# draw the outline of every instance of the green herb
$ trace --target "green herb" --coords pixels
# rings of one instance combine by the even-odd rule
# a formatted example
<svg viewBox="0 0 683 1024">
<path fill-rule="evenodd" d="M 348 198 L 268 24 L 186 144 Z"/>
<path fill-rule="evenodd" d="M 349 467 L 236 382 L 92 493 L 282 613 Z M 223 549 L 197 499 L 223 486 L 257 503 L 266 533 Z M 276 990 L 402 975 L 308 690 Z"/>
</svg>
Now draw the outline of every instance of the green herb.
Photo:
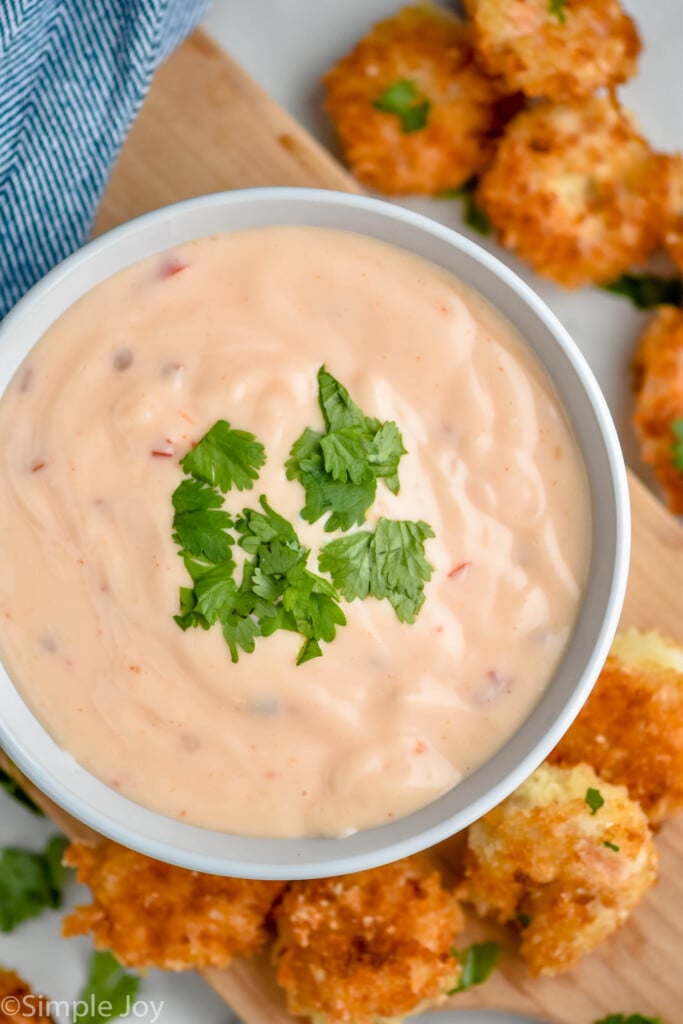
<svg viewBox="0 0 683 1024">
<path fill-rule="evenodd" d="M 591 811 L 591 815 L 595 815 L 599 809 L 603 806 L 605 802 L 599 790 L 589 787 L 586 791 L 585 798 L 585 802 L 589 807 Z"/>
<path fill-rule="evenodd" d="M 548 12 L 554 16 L 561 23 L 566 23 L 566 0 L 549 0 L 548 7 Z"/>
<path fill-rule="evenodd" d="M 483 236 L 490 235 L 493 231 L 493 226 L 487 215 L 477 204 L 475 198 L 475 193 L 478 182 L 477 178 L 472 178 L 463 185 L 455 188 L 450 188 L 442 191 L 437 198 L 442 199 L 463 199 L 463 219 L 464 223 Z"/>
<path fill-rule="evenodd" d="M 672 424 L 672 432 L 674 439 L 671 448 L 672 461 L 675 468 L 683 473 L 683 418 L 676 418 Z"/>
<path fill-rule="evenodd" d="M 612 1014 L 594 1023 L 596 1024 L 663 1024 L 661 1018 L 650 1017 L 646 1017 L 639 1014 L 626 1015 L 622 1014 Z"/>
<path fill-rule="evenodd" d="M 363 531 L 330 542 L 320 550 L 319 569 L 330 574 L 335 585 L 347 600 L 363 599 L 370 595 L 378 599 L 389 599 L 400 621 L 413 623 L 424 601 L 424 584 L 431 578 L 432 568 L 425 556 L 424 545 L 426 539 L 434 536 L 431 526 L 422 521 L 415 522 L 390 520 L 382 517 L 378 521 L 375 532 Z"/>
<path fill-rule="evenodd" d="M 463 952 L 454 948 L 451 953 L 459 960 L 462 969 L 457 986 L 448 992 L 449 996 L 463 991 L 469 988 L 483 983 L 488 979 L 499 960 L 501 953 L 501 946 L 495 942 L 475 943 Z"/>
<path fill-rule="evenodd" d="M 431 106 L 430 101 L 421 101 L 418 96 L 415 85 L 412 81 L 402 79 L 395 82 L 373 101 L 373 107 L 379 111 L 396 115 L 400 120 L 402 132 L 408 134 L 422 129 L 427 125 Z"/>
<path fill-rule="evenodd" d="M 620 847 L 610 841 L 604 841 L 603 845 L 607 848 L 615 852 L 620 852 Z"/>
<path fill-rule="evenodd" d="M 516 913 L 516 919 L 521 928 L 527 928 L 531 923 L 532 919 L 530 915 L 522 913 Z"/>
<path fill-rule="evenodd" d="M 111 953 L 104 951 L 95 951 L 91 959 L 88 978 L 74 1008 L 74 1024 L 98 1024 L 127 1014 L 139 990 L 140 984 L 139 976 L 126 970 Z"/>
<path fill-rule="evenodd" d="M 6 793 L 33 813 L 42 817 L 44 812 L 21 787 L 16 780 L 0 768 L 0 789 L 3 789 Z"/>
<path fill-rule="evenodd" d="M 602 286 L 604 290 L 627 297 L 639 310 L 647 310 L 663 305 L 683 306 L 683 282 L 678 278 L 664 278 L 650 274 L 637 275 L 631 274 L 625 274 L 612 282 Z"/>
<path fill-rule="evenodd" d="M 0 852 L 0 932 L 10 932 L 22 922 L 38 915 L 46 908 L 56 908 L 60 906 L 62 890 L 65 882 L 65 871 L 61 862 L 67 841 L 64 837 L 58 836 L 51 839 L 42 853 L 35 853 L 24 849 L 8 848 Z"/>
<path fill-rule="evenodd" d="M 225 420 L 219 420 L 193 449 L 180 462 L 184 471 L 196 479 L 217 487 L 224 493 L 234 487 L 239 490 L 252 489 L 253 481 L 258 478 L 258 471 L 265 461 L 265 450 L 252 433 L 239 430 L 233 430 Z"/>
<path fill-rule="evenodd" d="M 308 522 L 313 523 L 328 513 L 325 531 L 347 530 L 364 522 L 367 512 L 375 500 L 378 479 L 383 479 L 392 493 L 397 494 L 399 490 L 398 465 L 405 451 L 399 429 L 393 421 L 381 422 L 364 414 L 351 398 L 347 390 L 322 366 L 318 373 L 319 401 L 326 429 L 324 433 L 307 427 L 293 445 L 286 465 L 287 479 L 300 481 L 305 491 L 305 504 L 300 514 Z"/>
</svg>

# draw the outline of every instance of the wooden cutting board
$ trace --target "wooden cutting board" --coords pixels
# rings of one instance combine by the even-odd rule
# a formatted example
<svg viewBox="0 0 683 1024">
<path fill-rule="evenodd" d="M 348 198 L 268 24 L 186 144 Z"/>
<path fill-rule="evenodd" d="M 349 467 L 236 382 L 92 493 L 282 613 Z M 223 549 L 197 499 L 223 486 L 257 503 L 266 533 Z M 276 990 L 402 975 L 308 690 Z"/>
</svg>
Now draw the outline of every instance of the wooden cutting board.
<svg viewBox="0 0 683 1024">
<path fill-rule="evenodd" d="M 95 231 L 100 232 L 147 211 L 194 195 L 235 188 L 272 185 L 316 186 L 336 190 L 361 191 L 347 173 L 202 32 L 195 33 L 158 72 L 152 90 L 122 152 L 101 208 Z M 589 1024 L 608 1013 L 624 1012 L 660 1016 L 666 1024 L 683 1024 L 683 816 L 666 823 L 657 840 L 661 855 L 661 880 L 626 926 L 573 973 L 557 979 L 532 979 L 511 951 L 489 982 L 450 1000 L 452 1007 L 487 1007 L 535 1015 L 562 1024 Z M 659 629 L 683 643 L 683 530 L 631 474 L 630 483 L 633 514 L 633 556 L 623 624 Z M 266 958 L 237 963 L 228 971 L 206 971 L 204 977 L 249 1024 L 292 1024 Z M 72 837 L 88 837 L 90 831 L 39 795 L 50 816 Z M 471 939 L 477 936 L 477 925 L 471 925 Z M 447 845 L 440 852 L 448 860 Z"/>
</svg>

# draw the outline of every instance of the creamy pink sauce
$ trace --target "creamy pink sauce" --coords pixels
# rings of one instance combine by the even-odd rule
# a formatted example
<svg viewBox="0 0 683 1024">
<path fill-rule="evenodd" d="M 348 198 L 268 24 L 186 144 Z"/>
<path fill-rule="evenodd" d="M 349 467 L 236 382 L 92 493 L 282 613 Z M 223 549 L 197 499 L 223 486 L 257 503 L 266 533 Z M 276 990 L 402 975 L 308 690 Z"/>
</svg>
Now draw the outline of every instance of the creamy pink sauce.
<svg viewBox="0 0 683 1024">
<path fill-rule="evenodd" d="M 196 825 L 255 836 L 341 835 L 404 815 L 443 794 L 500 748 L 533 709 L 558 665 L 578 612 L 589 554 L 589 501 L 583 462 L 556 394 L 521 338 L 500 315 L 446 272 L 405 252 L 352 234 L 304 228 L 272 228 L 204 239 L 128 268 L 81 299 L 49 330 L 22 366 L 0 402 L 0 654 L 23 696 L 54 738 L 88 769 L 134 801 Z M 301 539 L 316 552 L 331 535 L 298 519 L 304 496 L 300 483 L 286 481 L 283 467 L 292 443 L 306 426 L 319 427 L 315 372 L 324 362 L 368 415 L 398 422 L 408 454 L 401 460 L 398 498 L 381 483 L 367 525 L 381 516 L 427 520 L 437 533 L 426 549 L 435 570 L 416 624 L 400 624 L 387 600 L 343 603 L 348 622 L 318 660 L 295 666 L 300 637 L 280 631 L 232 665 L 220 628 L 182 632 L 173 621 L 186 572 L 172 540 L 172 492 L 183 476 L 178 461 L 219 417 L 254 433 L 266 446 L 268 460 L 253 491 L 226 496 L 229 509 L 255 505 L 260 493 L 296 524 Z"/>
</svg>

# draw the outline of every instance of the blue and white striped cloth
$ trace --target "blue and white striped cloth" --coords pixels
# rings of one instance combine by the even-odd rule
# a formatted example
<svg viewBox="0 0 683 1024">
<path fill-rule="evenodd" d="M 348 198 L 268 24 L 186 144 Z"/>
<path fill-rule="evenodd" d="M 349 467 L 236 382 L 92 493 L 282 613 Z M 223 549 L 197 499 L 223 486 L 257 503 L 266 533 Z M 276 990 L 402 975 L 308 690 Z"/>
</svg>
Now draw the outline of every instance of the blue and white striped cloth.
<svg viewBox="0 0 683 1024">
<path fill-rule="evenodd" d="M 155 68 L 192 29 L 210 0 L 0 0 L 0 318 L 53 266 L 86 240 L 115 158 L 148 89 Z"/>
</svg>

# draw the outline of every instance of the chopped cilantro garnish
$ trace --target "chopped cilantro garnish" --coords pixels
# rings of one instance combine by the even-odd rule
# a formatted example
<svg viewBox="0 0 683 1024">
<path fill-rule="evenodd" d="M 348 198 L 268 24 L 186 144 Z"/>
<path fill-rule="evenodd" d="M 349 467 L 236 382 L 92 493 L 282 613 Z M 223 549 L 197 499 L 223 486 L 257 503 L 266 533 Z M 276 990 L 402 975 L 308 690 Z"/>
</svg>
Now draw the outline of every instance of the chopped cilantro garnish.
<svg viewBox="0 0 683 1024">
<path fill-rule="evenodd" d="M 362 599 L 370 595 L 378 599 L 389 599 L 400 621 L 413 623 L 424 601 L 424 585 L 431 577 L 432 567 L 425 558 L 424 541 L 435 534 L 426 522 L 397 521 L 381 517 L 374 532 L 363 531 L 331 541 L 320 550 L 319 563 L 320 571 L 329 573 L 335 585 L 347 600 Z"/>
<path fill-rule="evenodd" d="M 346 388 L 323 367 L 318 371 L 319 401 L 326 429 L 324 433 L 307 427 L 293 445 L 286 465 L 287 479 L 300 481 L 305 491 L 305 503 L 301 513 L 306 521 L 312 523 L 329 513 L 325 526 L 325 531 L 349 530 L 355 525 L 361 525 L 375 499 L 378 479 L 383 479 L 394 495 L 399 491 L 398 465 L 405 450 L 399 429 L 393 421 L 381 422 L 364 414 L 351 398 Z"/>
<path fill-rule="evenodd" d="M 604 290 L 627 297 L 638 309 L 647 310 L 663 305 L 683 306 L 683 282 L 678 277 L 664 278 L 650 274 L 637 275 L 627 273 L 614 281 L 602 286 Z"/>
<path fill-rule="evenodd" d="M 548 12 L 554 16 L 560 23 L 566 23 L 566 0 L 549 0 L 548 5 Z"/>
<path fill-rule="evenodd" d="M 469 988 L 483 983 L 488 979 L 499 960 L 501 953 L 501 946 L 495 942 L 484 942 L 475 944 L 462 951 L 453 948 L 452 953 L 459 961 L 461 965 L 461 973 L 457 986 L 448 992 L 449 996 L 463 991 Z"/>
<path fill-rule="evenodd" d="M 514 916 L 517 922 L 522 928 L 527 928 L 531 923 L 532 919 L 530 915 L 522 913 L 518 913 Z"/>
<path fill-rule="evenodd" d="M 66 874 L 61 862 L 67 841 L 64 837 L 59 836 L 51 838 L 41 854 L 23 849 L 7 848 L 0 853 L 0 932 L 10 932 L 22 922 L 38 915 L 45 909 L 59 907 Z"/>
<path fill-rule="evenodd" d="M 250 432 L 233 430 L 225 420 L 218 420 L 194 448 L 180 461 L 184 471 L 196 479 L 217 487 L 224 493 L 234 487 L 239 490 L 252 489 L 253 481 L 258 478 L 258 471 L 265 461 L 265 452 L 263 447 Z"/>
<path fill-rule="evenodd" d="M 620 852 L 620 847 L 612 842 L 607 840 L 608 841 L 604 841 L 603 845 L 607 848 L 615 852 Z"/>
<path fill-rule="evenodd" d="M 33 813 L 40 816 L 44 813 L 41 808 L 37 806 L 30 796 L 22 789 L 17 781 L 0 768 L 0 789 L 3 789 L 6 793 Z"/>
<path fill-rule="evenodd" d="M 74 1024 L 99 1024 L 128 1013 L 140 987 L 140 979 L 138 975 L 126 970 L 109 951 L 95 951 L 92 956 L 87 980 L 74 1007 Z"/>
<path fill-rule="evenodd" d="M 402 79 L 394 82 L 378 97 L 373 102 L 373 107 L 382 112 L 396 115 L 400 120 L 402 132 L 408 134 L 422 129 L 427 125 L 431 106 L 429 101 L 420 100 L 414 83 L 409 80 Z"/>
<path fill-rule="evenodd" d="M 599 790 L 595 788 L 590 787 L 586 789 L 585 802 L 589 807 L 591 811 L 591 815 L 595 815 L 600 808 L 603 807 L 605 802 Z"/>
<path fill-rule="evenodd" d="M 482 235 L 490 235 L 493 231 L 493 225 L 484 211 L 477 205 L 474 195 L 478 182 L 477 178 L 472 178 L 461 186 L 444 190 L 436 197 L 440 199 L 463 199 L 463 219 L 465 224 Z"/>
<path fill-rule="evenodd" d="M 672 461 L 675 468 L 683 473 L 683 418 L 676 418 L 672 424 L 672 432 L 674 439 L 671 448 Z"/>
<path fill-rule="evenodd" d="M 629 1015 L 619 1014 L 611 1014 L 595 1022 L 595 1024 L 663 1024 L 661 1018 L 650 1017 L 646 1017 L 640 1014 L 633 1014 Z"/>
<path fill-rule="evenodd" d="M 326 545 L 320 553 L 320 569 L 331 574 L 332 581 L 308 569 L 309 551 L 302 544 L 292 524 L 272 509 L 264 495 L 260 499 L 260 509 L 246 508 L 236 517 L 225 510 L 222 490 L 251 488 L 265 459 L 265 450 L 253 435 L 233 429 L 221 419 L 180 462 L 188 475 L 173 492 L 173 536 L 193 585 L 180 587 L 180 609 L 174 620 L 181 629 L 221 627 L 234 663 L 241 652 L 253 653 L 257 639 L 284 630 L 298 633 L 303 638 L 297 665 L 322 655 L 321 643 L 334 640 L 337 627 L 346 623 L 338 588 L 348 600 L 370 596 L 390 600 L 400 621 L 413 622 L 424 601 L 424 585 L 433 571 L 424 554 L 424 541 L 434 535 L 427 523 L 379 519 L 374 532 L 358 533 Z M 319 400 L 326 431 L 305 430 L 292 447 L 286 469 L 288 478 L 300 480 L 307 494 L 301 516 L 312 523 L 327 513 L 325 530 L 348 529 L 364 521 L 381 478 L 394 495 L 399 491 L 398 465 L 405 450 L 397 424 L 366 417 L 340 383 L 322 366 L 318 374 Z M 239 583 L 234 549 L 237 542 L 246 554 Z"/>
</svg>

